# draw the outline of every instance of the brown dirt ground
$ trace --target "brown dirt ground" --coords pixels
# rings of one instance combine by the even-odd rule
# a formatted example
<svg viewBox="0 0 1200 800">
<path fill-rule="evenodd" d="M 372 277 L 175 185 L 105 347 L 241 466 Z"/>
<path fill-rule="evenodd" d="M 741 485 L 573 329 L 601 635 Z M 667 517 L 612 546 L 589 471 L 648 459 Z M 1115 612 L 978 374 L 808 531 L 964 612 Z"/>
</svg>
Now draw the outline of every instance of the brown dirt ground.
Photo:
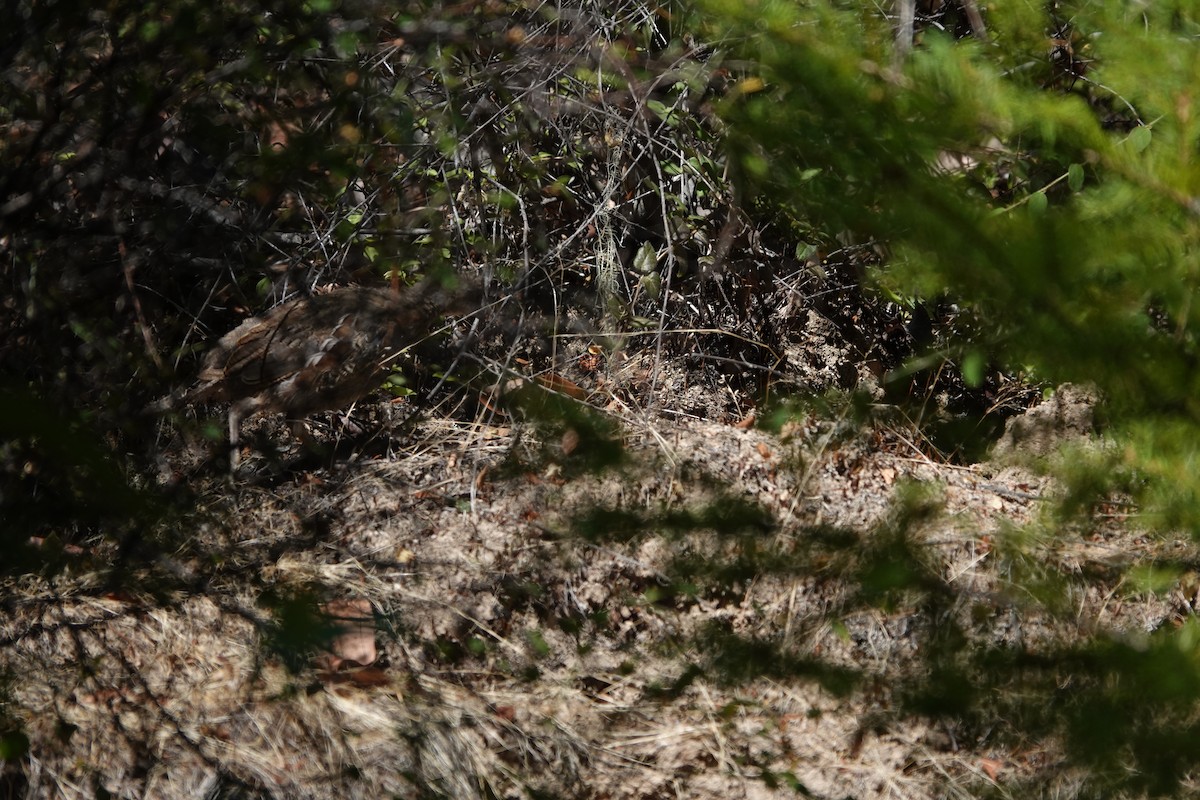
<svg viewBox="0 0 1200 800">
<path fill-rule="evenodd" d="M 29 577 L 5 589 L 21 599 L 16 615 L 0 623 L 0 667 L 11 676 L 7 708 L 18 713 L 33 746 L 18 767 L 34 796 L 91 797 L 101 788 L 117 797 L 408 797 L 765 798 L 797 796 L 796 785 L 818 798 L 965 798 L 1024 779 L 1061 759 L 1053 741 L 1014 752 L 981 740 L 961 743 L 944 727 L 895 711 L 888 680 L 916 662 L 922 611 L 903 604 L 872 609 L 846 602 L 851 590 L 836 570 L 743 572 L 725 584 L 700 574 L 695 593 L 670 591 L 681 556 L 736 565 L 753 539 L 760 553 L 794 553 L 816 529 L 844 529 L 869 537 L 885 527 L 901 487 L 921 486 L 935 508 L 914 531 L 935 570 L 960 598 L 950 613 L 975 616 L 975 635 L 1000 643 L 1054 638 L 1059 624 L 1011 597 L 1000 543 L 1038 520 L 1055 486 L 1033 470 L 1021 439 L 1041 415 L 1050 440 L 1076 435 L 1087 412 L 1065 413 L 1061 398 L 1012 427 L 1002 460 L 964 468 L 933 462 L 902 429 L 859 430 L 839 420 L 800 420 L 777 435 L 727 424 L 610 410 L 622 433 L 627 462 L 618 470 L 576 471 L 573 439 L 538 443 L 526 427 L 425 420 L 394 457 L 350 460 L 324 471 L 231 488 L 219 479 L 200 489 L 205 511 L 190 521 L 188 541 L 172 541 L 155 568 L 178 579 L 169 592 L 127 594 L 102 591 L 100 572 L 75 571 L 52 581 Z M 307 592 L 368 612 L 358 629 L 363 666 L 320 656 L 291 670 L 264 644 L 265 596 Z M 704 634 L 715 626 L 726 632 L 771 641 L 790 654 L 860 671 L 874 681 L 848 694 L 753 663 L 755 676 L 729 681 L 712 669 L 688 670 L 705 662 Z M 1079 585 L 1073 626 L 1148 632 L 1180 612 L 1180 596 L 1128 595 L 1102 578 Z M 1066 575 L 1090 564 L 1124 563 L 1165 543 L 1140 537 L 1113 520 L 1110 530 L 1033 543 L 1031 552 Z M 670 513 L 736 506 L 741 501 L 765 508 L 770 519 L 738 535 L 723 535 L 699 523 L 672 528 Z M 597 506 L 609 509 L 614 530 L 583 537 L 582 517 Z M 534 444 L 549 446 L 549 461 L 520 458 Z M 1070 775 L 1063 772 L 1057 790 L 1069 796 Z"/>
</svg>

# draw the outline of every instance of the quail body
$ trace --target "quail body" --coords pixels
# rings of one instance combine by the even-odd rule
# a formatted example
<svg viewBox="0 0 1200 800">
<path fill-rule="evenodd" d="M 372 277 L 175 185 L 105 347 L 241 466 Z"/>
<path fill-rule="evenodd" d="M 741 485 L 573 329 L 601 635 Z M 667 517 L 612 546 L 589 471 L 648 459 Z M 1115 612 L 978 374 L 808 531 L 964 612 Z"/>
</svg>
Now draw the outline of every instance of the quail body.
<svg viewBox="0 0 1200 800">
<path fill-rule="evenodd" d="M 282 412 L 295 421 L 318 411 L 343 409 L 379 387 L 390 356 L 426 337 L 442 315 L 474 310 L 478 292 L 474 288 L 450 290 L 429 279 L 400 292 L 377 288 L 344 288 L 282 304 L 263 316 L 248 319 L 222 337 L 208 353 L 195 385 L 179 397 L 159 406 L 228 402 L 231 467 L 237 464 L 239 421 L 258 412 Z"/>
</svg>

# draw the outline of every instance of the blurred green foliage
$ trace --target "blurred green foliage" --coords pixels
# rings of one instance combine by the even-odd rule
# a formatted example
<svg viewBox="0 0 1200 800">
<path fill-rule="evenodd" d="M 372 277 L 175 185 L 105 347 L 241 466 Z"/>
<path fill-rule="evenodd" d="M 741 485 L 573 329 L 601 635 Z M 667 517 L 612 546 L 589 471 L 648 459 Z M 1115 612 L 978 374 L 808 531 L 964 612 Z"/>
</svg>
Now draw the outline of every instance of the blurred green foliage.
<svg viewBox="0 0 1200 800">
<path fill-rule="evenodd" d="M 727 37 L 762 90 L 729 97 L 721 109 L 730 126 L 729 146 L 747 195 L 790 216 L 798 230 L 816 228 L 886 242 L 893 256 L 875 272 L 877 280 L 901 296 L 936 297 L 947 290 L 981 320 L 978 341 L 963 344 L 964 371 L 982 348 L 991 360 L 1047 381 L 1090 383 L 1101 389 L 1111 436 L 1126 445 L 1111 474 L 1134 493 L 1154 522 L 1200 532 L 1200 473 L 1194 467 L 1200 428 L 1200 366 L 1197 247 L 1200 230 L 1200 117 L 1193 106 L 1200 65 L 1194 42 L 1200 27 L 1199 11 L 1188 5 L 1150 6 L 1108 3 L 1054 3 L 1052 11 L 1017 2 L 988 9 L 989 41 L 956 40 L 930 27 L 900 68 L 893 65 L 893 29 L 884 18 L 854 4 L 768 2 L 737 3 L 701 2 L 711 37 Z"/>
</svg>

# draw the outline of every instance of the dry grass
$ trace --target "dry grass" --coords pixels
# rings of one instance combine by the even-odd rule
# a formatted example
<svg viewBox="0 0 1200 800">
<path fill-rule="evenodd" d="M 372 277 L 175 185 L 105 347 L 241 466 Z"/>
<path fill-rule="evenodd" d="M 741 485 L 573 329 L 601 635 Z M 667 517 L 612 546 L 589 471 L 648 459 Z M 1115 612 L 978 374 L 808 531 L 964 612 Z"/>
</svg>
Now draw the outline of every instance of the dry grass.
<svg viewBox="0 0 1200 800">
<path fill-rule="evenodd" d="M 526 446 L 509 428 L 430 422 L 405 443 L 405 457 L 362 461 L 269 487 L 208 488 L 208 518 L 158 557 L 180 581 L 170 586 L 145 577 L 136 593 L 105 591 L 102 570 L 12 583 L 6 593 L 20 599 L 1 629 L 8 713 L 18 716 L 34 744 L 21 769 L 37 795 L 85 798 L 103 789 L 122 796 L 193 797 L 241 788 L 257 796 L 605 797 L 792 797 L 798 785 L 819 797 L 964 797 L 1029 779 L 1062 759 L 1053 740 L 1012 749 L 1001 735 L 959 741 L 953 729 L 900 711 L 888 683 L 918 669 L 930 620 L 919 605 L 859 605 L 831 549 L 804 574 L 766 568 L 718 589 L 702 574 L 694 596 L 669 590 L 684 555 L 729 565 L 744 555 L 745 541 L 709 530 L 661 528 L 664 514 L 740 497 L 769 509 L 775 525 L 757 536 L 761 554 L 795 552 L 818 525 L 858 531 L 885 530 L 898 486 L 911 481 L 934 488 L 938 509 L 910 532 L 956 599 L 941 611 L 959 618 L 981 641 L 1031 648 L 1088 630 L 1148 631 L 1178 613 L 1178 600 L 1124 591 L 1118 572 L 1096 573 L 1095 566 L 1164 547 L 1111 525 L 1106 532 L 1025 543 L 1023 553 L 1070 584 L 1073 617 L 1051 614 L 1013 593 L 1021 560 L 1006 556 L 1010 533 L 1037 521 L 1054 486 L 1019 467 L 950 467 L 932 462 L 886 431 L 834 444 L 814 422 L 780 437 L 708 423 L 658 421 L 624 429 L 631 460 L 624 469 L 568 478 L 551 464 L 538 473 L 506 468 Z M 376 662 L 330 672 L 308 658 L 288 665 L 273 649 L 271 596 L 367 600 L 375 615 Z M 758 662 L 739 680 L 705 662 L 712 626 L 736 635 L 775 642 L 781 653 L 855 671 L 862 679 L 848 695 Z M 610 538 L 579 538 L 571 520 L 597 506 L 647 513 L 656 525 Z M 1070 772 L 1056 769 L 1052 784 L 1069 796 Z"/>
</svg>

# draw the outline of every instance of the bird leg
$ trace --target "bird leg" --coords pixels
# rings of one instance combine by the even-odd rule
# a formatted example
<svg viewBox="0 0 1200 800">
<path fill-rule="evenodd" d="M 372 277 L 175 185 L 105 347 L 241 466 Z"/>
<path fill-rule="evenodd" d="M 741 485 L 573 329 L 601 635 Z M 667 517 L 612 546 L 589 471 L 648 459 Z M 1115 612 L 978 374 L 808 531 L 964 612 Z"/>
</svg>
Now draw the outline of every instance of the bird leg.
<svg viewBox="0 0 1200 800">
<path fill-rule="evenodd" d="M 307 423 L 307 417 L 303 418 L 297 418 L 289 420 L 291 430 L 293 435 L 300 443 L 302 447 L 312 450 L 316 444 L 316 440 L 311 432 Z"/>
<path fill-rule="evenodd" d="M 239 435 L 240 411 L 238 403 L 232 403 L 228 413 L 229 439 L 229 464 L 231 474 L 235 473 L 239 464 Z"/>
<path fill-rule="evenodd" d="M 359 436 L 363 434 L 364 430 L 363 426 L 354 420 L 350 415 L 353 408 L 337 413 L 338 421 L 344 431 L 351 437 Z"/>
</svg>

